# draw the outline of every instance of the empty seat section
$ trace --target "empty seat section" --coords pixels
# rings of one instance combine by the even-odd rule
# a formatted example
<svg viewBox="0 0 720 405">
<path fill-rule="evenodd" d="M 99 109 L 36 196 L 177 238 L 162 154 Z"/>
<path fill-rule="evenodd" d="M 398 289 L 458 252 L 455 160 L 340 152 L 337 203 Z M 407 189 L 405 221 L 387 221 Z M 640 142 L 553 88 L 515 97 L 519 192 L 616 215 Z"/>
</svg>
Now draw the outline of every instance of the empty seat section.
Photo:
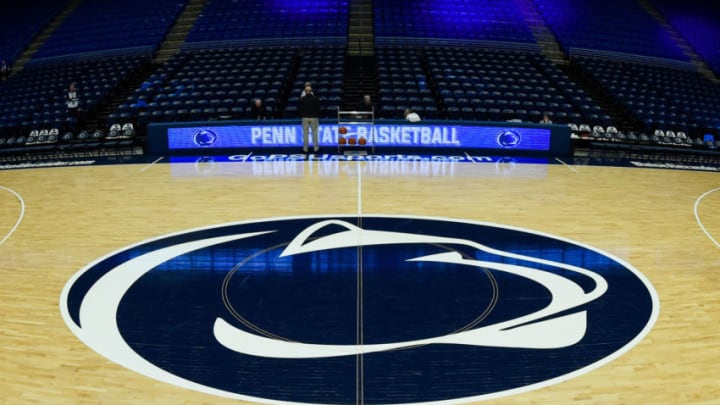
<svg viewBox="0 0 720 405">
<path fill-rule="evenodd" d="M 595 58 L 579 58 L 577 62 L 594 80 L 598 82 L 649 129 L 666 129 L 686 131 L 716 127 L 720 114 L 720 86 L 708 80 L 690 66 L 685 69 L 648 64 L 617 61 Z"/>
<path fill-rule="evenodd" d="M 396 1 L 374 1 L 374 20 L 375 35 L 379 37 L 409 37 L 512 42 L 535 42 L 530 30 L 524 21 L 521 13 L 513 0 L 491 0 L 485 1 L 463 0 L 447 0 L 443 1 L 429 0 L 400 0 Z"/>
<path fill-rule="evenodd" d="M 716 73 L 720 73 L 720 37 L 720 3 L 703 0 L 688 0 L 680 2 L 673 0 L 653 0 L 652 3 L 659 9 L 666 20 L 690 43 L 693 48 L 711 67 Z"/>
<path fill-rule="evenodd" d="M 312 37 L 343 37 L 347 35 L 349 1 L 345 0 L 312 0 L 260 2 L 249 0 L 209 0 L 189 34 L 188 42 L 204 42 L 258 39 Z"/>
<path fill-rule="evenodd" d="M 159 0 L 150 2 L 141 0 L 116 1 L 112 0 L 93 0 L 82 2 L 58 27 L 33 57 L 39 59 L 73 54 L 131 48 L 148 53 L 157 48 L 184 8 L 187 0 Z"/>
<path fill-rule="evenodd" d="M 428 88 L 430 97 L 422 97 L 423 102 L 434 100 L 439 109 L 439 118 L 454 119 L 469 119 L 499 121 L 504 120 L 519 120 L 527 122 L 539 122 L 545 113 L 554 121 L 562 123 L 577 122 L 601 122 L 609 119 L 590 97 L 589 97 L 558 68 L 538 53 L 518 51 L 445 47 L 438 47 L 404 51 L 423 60 L 424 71 L 427 75 L 427 83 L 421 82 L 423 75 L 414 74 L 419 78 L 419 88 Z"/>
<path fill-rule="evenodd" d="M 5 60 L 8 65 L 12 64 L 38 33 L 69 4 L 69 0 L 40 0 L 31 2 L 14 2 L 5 6 L 0 14 L 0 60 Z"/>
<path fill-rule="evenodd" d="M 572 48 L 592 49 L 679 60 L 688 60 L 669 34 L 638 2 L 619 0 L 534 0 L 542 16 L 565 50 L 571 53 Z"/>
<path fill-rule="evenodd" d="M 433 119 L 438 118 L 437 104 L 429 87 L 427 77 L 424 71 L 421 59 L 421 51 L 399 47 L 376 48 L 378 90 L 380 114 L 383 118 L 403 118 L 403 111 L 408 108 L 418 113 L 421 117 Z"/>
</svg>

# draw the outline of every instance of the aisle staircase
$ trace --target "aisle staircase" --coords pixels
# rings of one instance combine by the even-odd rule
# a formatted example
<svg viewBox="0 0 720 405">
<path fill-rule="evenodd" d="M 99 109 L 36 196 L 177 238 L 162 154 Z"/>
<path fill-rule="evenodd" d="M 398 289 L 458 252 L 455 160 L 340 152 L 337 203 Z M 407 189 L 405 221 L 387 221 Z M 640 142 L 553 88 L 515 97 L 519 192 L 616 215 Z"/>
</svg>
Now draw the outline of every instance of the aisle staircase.
<svg viewBox="0 0 720 405">
<path fill-rule="evenodd" d="M 553 33 L 547 25 L 536 5 L 532 0 L 515 0 L 516 5 L 522 14 L 525 22 L 530 29 L 542 52 L 548 59 L 558 65 L 563 65 L 567 63 L 567 58 L 565 54 Z"/>
<path fill-rule="evenodd" d="M 157 63 L 162 63 L 168 61 L 177 53 L 185 42 L 189 33 L 198 17 L 209 0 L 189 0 L 185 8 L 169 31 L 165 39 L 160 45 L 155 58 Z"/>
<path fill-rule="evenodd" d="M 352 0 L 350 6 L 350 10 L 348 26 L 348 56 L 370 56 L 374 54 L 374 38 L 373 15 L 373 9 L 372 0 Z"/>
</svg>

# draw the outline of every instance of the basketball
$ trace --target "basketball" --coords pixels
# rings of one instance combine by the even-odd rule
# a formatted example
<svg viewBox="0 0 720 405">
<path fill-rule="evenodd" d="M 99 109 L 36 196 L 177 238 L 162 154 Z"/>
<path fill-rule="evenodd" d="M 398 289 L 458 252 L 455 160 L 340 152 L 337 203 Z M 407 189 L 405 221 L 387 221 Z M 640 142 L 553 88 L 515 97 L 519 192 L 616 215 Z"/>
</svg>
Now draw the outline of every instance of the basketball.
<svg viewBox="0 0 720 405">
<path fill-rule="evenodd" d="M 356 139 L 354 138 L 349 138 L 348 141 L 349 144 L 354 145 L 356 143 Z"/>
<path fill-rule="evenodd" d="M 358 140 L 358 144 L 361 145 L 366 145 L 367 141 L 365 138 L 359 138 Z"/>
<path fill-rule="evenodd" d="M 345 127 L 340 127 L 338 130 L 339 134 L 343 135 L 346 134 L 347 134 L 347 128 Z"/>
<path fill-rule="evenodd" d="M 338 141 L 340 145 L 342 145 L 346 144 L 346 139 L 344 137 L 340 137 Z"/>
</svg>

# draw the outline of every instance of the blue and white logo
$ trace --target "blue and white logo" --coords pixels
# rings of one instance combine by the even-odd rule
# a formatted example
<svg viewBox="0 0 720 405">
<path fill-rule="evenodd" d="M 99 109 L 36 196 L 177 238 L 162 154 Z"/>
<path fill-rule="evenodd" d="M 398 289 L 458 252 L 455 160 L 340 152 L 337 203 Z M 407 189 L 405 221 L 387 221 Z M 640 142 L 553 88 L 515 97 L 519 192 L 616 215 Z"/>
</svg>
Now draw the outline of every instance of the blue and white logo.
<svg viewBox="0 0 720 405">
<path fill-rule="evenodd" d="M 509 130 L 501 130 L 497 135 L 496 140 L 498 145 L 504 148 L 514 148 L 520 144 L 522 140 L 521 136 L 517 131 Z"/>
<path fill-rule="evenodd" d="M 213 395 L 260 402 L 307 404 L 340 404 L 459 403 L 516 394 L 560 382 L 602 366 L 631 349 L 650 331 L 659 313 L 658 296 L 646 278 L 627 263 L 591 247 L 557 237 L 502 225 L 437 218 L 382 216 L 288 217 L 221 225 L 174 234 L 136 244 L 97 260 L 76 274 L 63 289 L 60 308 L 67 326 L 89 347 L 114 362 L 151 378 Z"/>
<path fill-rule="evenodd" d="M 207 129 L 197 129 L 193 134 L 193 140 L 196 145 L 202 147 L 211 147 L 216 143 L 218 139 L 217 135 L 214 131 Z"/>
</svg>

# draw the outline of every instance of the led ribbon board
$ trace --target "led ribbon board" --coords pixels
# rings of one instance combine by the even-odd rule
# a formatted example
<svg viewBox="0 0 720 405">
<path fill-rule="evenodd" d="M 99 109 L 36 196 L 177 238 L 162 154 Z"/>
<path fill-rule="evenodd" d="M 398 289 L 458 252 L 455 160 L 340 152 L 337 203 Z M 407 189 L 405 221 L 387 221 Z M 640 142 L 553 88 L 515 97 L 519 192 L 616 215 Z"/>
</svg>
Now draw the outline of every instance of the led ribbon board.
<svg viewBox="0 0 720 405">
<path fill-rule="evenodd" d="M 368 143 L 380 147 L 408 147 L 484 149 L 502 149 L 524 151 L 550 151 L 552 129 L 544 127 L 514 127 L 459 125 L 422 125 L 376 124 L 373 128 L 370 124 L 343 125 L 347 130 L 346 136 L 354 136 L 367 139 Z M 208 149 L 219 149 L 301 147 L 303 141 L 301 124 L 291 124 L 287 125 L 244 125 L 167 128 L 168 146 L 169 151 Z M 336 124 L 320 126 L 320 146 L 336 146 L 338 141 L 338 130 L 340 126 Z"/>
</svg>

